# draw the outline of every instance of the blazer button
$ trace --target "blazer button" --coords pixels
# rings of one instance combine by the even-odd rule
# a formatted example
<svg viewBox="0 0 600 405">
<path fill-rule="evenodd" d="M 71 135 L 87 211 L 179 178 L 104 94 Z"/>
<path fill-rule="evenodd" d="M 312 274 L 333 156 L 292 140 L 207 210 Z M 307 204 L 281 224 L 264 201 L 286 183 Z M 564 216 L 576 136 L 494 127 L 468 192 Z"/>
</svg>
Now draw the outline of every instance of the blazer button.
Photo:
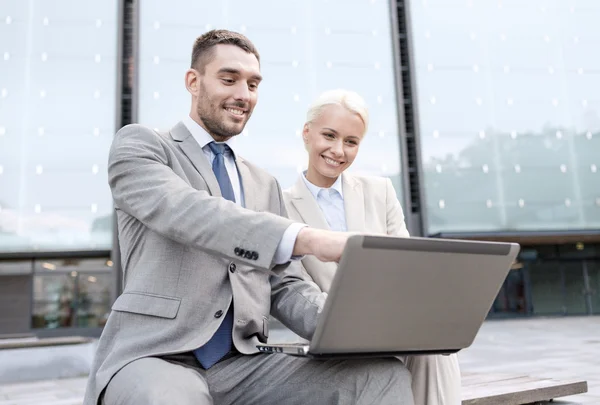
<svg viewBox="0 0 600 405">
<path fill-rule="evenodd" d="M 219 318 L 223 315 L 223 311 L 222 310 L 218 310 L 214 315 L 215 318 Z"/>
<path fill-rule="evenodd" d="M 238 256 L 242 256 L 247 252 L 243 249 L 241 248 L 240 247 Z"/>
<path fill-rule="evenodd" d="M 234 250 L 234 253 L 239 256 L 240 256 L 241 253 L 240 252 L 241 249 L 238 247 L 237 246 Z"/>
<path fill-rule="evenodd" d="M 255 252 L 252 252 L 252 257 L 250 257 L 254 260 L 257 260 L 259 256 L 257 252 L 253 251 Z"/>
<path fill-rule="evenodd" d="M 236 267 L 235 263 L 230 263 L 229 267 L 229 271 L 232 273 L 234 273 L 236 271 Z"/>
<path fill-rule="evenodd" d="M 251 259 L 252 257 L 252 252 L 248 251 L 246 251 L 244 257 L 247 259 Z"/>
</svg>

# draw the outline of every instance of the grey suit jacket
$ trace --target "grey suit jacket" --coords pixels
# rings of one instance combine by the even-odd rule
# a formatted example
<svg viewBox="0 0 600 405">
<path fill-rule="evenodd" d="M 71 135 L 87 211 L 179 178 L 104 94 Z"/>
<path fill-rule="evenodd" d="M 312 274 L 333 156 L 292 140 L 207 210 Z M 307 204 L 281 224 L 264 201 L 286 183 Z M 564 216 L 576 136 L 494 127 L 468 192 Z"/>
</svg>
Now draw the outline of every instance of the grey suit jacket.
<svg viewBox="0 0 600 405">
<path fill-rule="evenodd" d="M 124 272 L 124 291 L 115 302 L 99 343 L 88 382 L 84 405 L 96 404 L 102 392 L 114 374 L 129 362 L 144 357 L 190 351 L 203 345 L 214 334 L 223 318 L 214 316 L 220 311 L 225 313 L 233 298 L 234 312 L 233 342 L 239 351 L 247 354 L 257 352 L 255 344 L 267 341 L 269 313 L 275 317 L 300 336 L 311 339 L 325 296 L 313 283 L 303 281 L 300 264 L 296 262 L 275 266 L 272 260 L 284 232 L 292 222 L 284 217 L 286 213 L 279 185 L 272 176 L 238 156 L 236 162 L 240 174 L 247 209 L 221 198 L 218 183 L 201 148 L 183 124 L 179 123 L 167 133 L 158 133 L 139 125 L 127 125 L 116 134 L 109 155 L 109 182 L 116 208 L 122 265 Z"/>
<path fill-rule="evenodd" d="M 390 180 L 382 177 L 358 176 L 344 172 L 342 176 L 342 188 L 347 229 L 350 232 L 408 237 L 409 234 L 405 224 L 403 210 Z M 330 228 L 317 202 L 300 176 L 293 187 L 283 192 L 285 204 L 290 218 L 299 222 L 303 222 L 314 228 L 326 229 Z M 323 263 L 313 256 L 306 256 L 302 261 L 305 279 L 313 281 L 325 292 L 329 291 L 334 276 L 337 269 L 337 263 Z"/>
</svg>

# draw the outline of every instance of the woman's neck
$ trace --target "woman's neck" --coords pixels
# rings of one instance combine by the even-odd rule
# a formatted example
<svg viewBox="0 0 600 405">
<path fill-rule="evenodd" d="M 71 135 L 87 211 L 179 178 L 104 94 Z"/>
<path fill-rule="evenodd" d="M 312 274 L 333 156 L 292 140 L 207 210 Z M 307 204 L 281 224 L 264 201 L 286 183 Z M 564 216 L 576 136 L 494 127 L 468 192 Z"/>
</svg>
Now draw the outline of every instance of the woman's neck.
<svg viewBox="0 0 600 405">
<path fill-rule="evenodd" d="M 324 176 L 320 174 L 313 169 L 312 171 L 310 166 L 306 173 L 306 179 L 310 182 L 316 186 L 323 188 L 330 188 L 336 182 L 337 178 L 332 178 Z"/>
</svg>

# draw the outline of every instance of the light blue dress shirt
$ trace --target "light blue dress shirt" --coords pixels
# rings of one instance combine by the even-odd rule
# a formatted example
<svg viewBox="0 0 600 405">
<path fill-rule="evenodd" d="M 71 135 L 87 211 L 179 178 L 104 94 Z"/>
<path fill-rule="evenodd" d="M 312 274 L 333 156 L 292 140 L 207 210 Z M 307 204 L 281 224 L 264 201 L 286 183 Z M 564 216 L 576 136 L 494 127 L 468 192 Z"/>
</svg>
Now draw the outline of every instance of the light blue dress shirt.
<svg viewBox="0 0 600 405">
<path fill-rule="evenodd" d="M 286 229 L 275 253 L 274 260 L 274 264 L 281 264 L 286 263 L 291 260 L 299 260 L 303 256 L 292 256 L 294 246 L 300 229 L 307 225 L 298 223 L 294 223 Z M 224 158 L 226 169 L 232 185 L 237 204 L 244 207 L 244 192 L 235 160 L 235 136 L 223 143 L 228 145 L 231 150 L 224 153 Z M 215 155 L 207 145 L 215 140 L 206 131 L 190 117 L 186 116 L 183 120 L 184 124 L 201 147 L 211 166 L 215 157 Z"/>
<path fill-rule="evenodd" d="M 302 177 L 308 189 L 314 197 L 322 212 L 331 230 L 336 231 L 341 231 L 346 232 L 347 228 L 343 194 L 341 176 L 338 177 L 333 185 L 329 188 L 318 187 L 306 179 L 306 172 L 302 172 Z"/>
</svg>

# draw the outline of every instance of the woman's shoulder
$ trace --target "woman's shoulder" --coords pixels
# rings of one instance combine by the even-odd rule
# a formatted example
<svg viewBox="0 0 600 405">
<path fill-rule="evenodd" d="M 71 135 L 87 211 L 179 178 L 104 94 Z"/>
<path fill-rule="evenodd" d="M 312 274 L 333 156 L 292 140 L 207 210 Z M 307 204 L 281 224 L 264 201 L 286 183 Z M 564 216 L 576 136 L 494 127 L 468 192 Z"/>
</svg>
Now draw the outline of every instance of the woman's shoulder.
<svg viewBox="0 0 600 405">
<path fill-rule="evenodd" d="M 371 189 L 384 189 L 388 187 L 389 178 L 381 176 L 377 176 L 357 174 L 344 173 L 345 178 L 346 176 L 346 181 L 351 182 L 360 183 L 364 187 Z"/>
<path fill-rule="evenodd" d="M 290 201 L 292 199 L 293 193 L 292 189 L 291 187 L 287 187 L 289 188 L 282 189 L 282 193 L 284 200 L 286 203 Z"/>
<path fill-rule="evenodd" d="M 303 193 L 301 187 L 305 187 L 302 181 L 302 177 L 298 177 L 292 185 L 282 189 L 282 194 L 284 203 L 290 211 L 291 202 L 295 199 L 301 197 Z"/>
</svg>

